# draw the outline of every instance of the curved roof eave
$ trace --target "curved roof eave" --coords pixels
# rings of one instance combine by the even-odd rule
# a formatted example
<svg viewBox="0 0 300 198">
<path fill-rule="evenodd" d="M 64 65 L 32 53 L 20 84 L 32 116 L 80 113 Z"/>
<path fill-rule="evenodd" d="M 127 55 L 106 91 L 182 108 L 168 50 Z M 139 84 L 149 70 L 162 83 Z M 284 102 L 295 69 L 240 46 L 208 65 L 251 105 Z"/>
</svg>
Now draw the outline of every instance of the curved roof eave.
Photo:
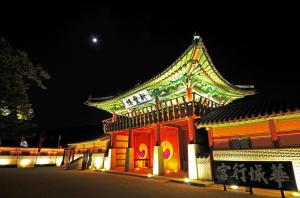
<svg viewBox="0 0 300 198">
<path fill-rule="evenodd" d="M 203 49 L 206 56 L 211 67 L 210 67 L 213 71 L 216 76 L 223 82 L 224 82 L 227 87 L 231 89 L 232 90 L 227 90 L 234 93 L 238 93 L 239 95 L 241 94 L 237 92 L 241 92 L 247 95 L 251 95 L 255 94 L 255 90 L 251 88 L 244 89 L 232 84 L 226 79 L 222 76 L 215 66 L 204 44 L 202 44 Z M 219 84 L 220 87 L 224 87 L 223 86 L 216 82 L 215 83 Z"/>
<path fill-rule="evenodd" d="M 211 80 L 211 81 L 230 93 L 230 95 L 234 95 L 238 98 L 243 97 L 247 95 L 252 95 L 256 93 L 254 89 L 250 88 L 242 88 L 238 86 L 232 84 L 227 81 L 219 72 L 214 65 L 211 59 L 203 42 L 199 41 L 197 44 L 193 44 L 189 46 L 187 50 L 172 64 L 167 68 L 157 75 L 146 81 L 140 85 L 124 92 L 115 96 L 106 97 L 98 98 L 93 98 L 89 97 L 85 104 L 89 106 L 94 106 L 94 107 L 102 109 L 106 111 L 111 112 L 109 106 L 117 104 L 122 105 L 124 104 L 119 100 L 141 90 L 148 88 L 152 86 L 156 86 L 164 81 L 169 77 L 168 73 L 172 73 L 172 69 L 186 56 L 192 51 L 193 52 L 195 48 L 199 47 L 203 49 L 206 57 L 207 57 L 210 69 L 212 70 L 213 74 L 217 79 L 215 79 L 221 82 L 221 83 Z"/>
<path fill-rule="evenodd" d="M 163 80 L 164 80 L 164 78 L 159 81 L 157 80 L 162 77 L 173 68 L 173 66 L 177 64 L 181 59 L 183 57 L 188 54 L 189 51 L 193 48 L 194 48 L 194 45 L 190 45 L 186 51 L 172 64 L 167 68 L 164 71 L 141 84 L 141 85 L 126 91 L 110 99 L 99 101 L 101 100 L 96 101 L 97 99 L 95 98 L 89 98 L 87 102 L 91 105 L 88 106 L 96 106 L 105 104 L 114 103 L 118 100 L 127 96 L 134 92 L 137 92 L 142 90 L 151 86 L 150 83 L 156 84 Z M 92 103 L 96 103 L 95 105 L 92 105 Z M 94 102 L 91 100 L 96 100 Z M 156 81 L 158 82 L 155 82 Z"/>
</svg>

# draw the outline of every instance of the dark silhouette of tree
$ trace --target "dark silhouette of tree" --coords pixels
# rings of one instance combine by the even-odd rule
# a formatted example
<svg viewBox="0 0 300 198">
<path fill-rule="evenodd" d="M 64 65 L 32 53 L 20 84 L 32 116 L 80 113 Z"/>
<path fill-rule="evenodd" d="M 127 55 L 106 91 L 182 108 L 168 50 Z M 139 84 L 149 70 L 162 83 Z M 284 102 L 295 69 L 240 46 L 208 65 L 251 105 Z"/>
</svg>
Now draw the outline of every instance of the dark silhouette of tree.
<svg viewBox="0 0 300 198">
<path fill-rule="evenodd" d="M 14 48 L 7 42 L 5 38 L 1 37 L 0 40 L 0 138 L 13 138 L 17 139 L 22 130 L 25 130 L 34 126 L 30 121 L 34 115 L 32 106 L 29 100 L 28 93 L 31 86 L 36 86 L 42 89 L 47 89 L 43 84 L 43 81 L 50 78 L 49 74 L 44 70 L 42 66 L 31 62 L 26 52 Z"/>
</svg>

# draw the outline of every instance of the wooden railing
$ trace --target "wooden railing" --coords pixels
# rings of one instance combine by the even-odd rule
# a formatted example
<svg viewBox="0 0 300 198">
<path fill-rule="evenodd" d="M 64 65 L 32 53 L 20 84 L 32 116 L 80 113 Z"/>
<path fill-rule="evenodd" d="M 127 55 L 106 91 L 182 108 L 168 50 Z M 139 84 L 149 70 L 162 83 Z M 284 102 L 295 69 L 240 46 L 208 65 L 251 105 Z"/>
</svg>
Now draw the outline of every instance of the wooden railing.
<svg viewBox="0 0 300 198">
<path fill-rule="evenodd" d="M 134 111 L 130 113 L 123 116 L 118 116 L 115 122 L 112 118 L 103 120 L 103 128 L 105 132 L 119 131 L 122 130 L 149 125 L 154 123 L 158 123 L 173 120 L 184 118 L 188 116 L 193 116 L 202 117 L 208 113 L 214 108 L 219 106 L 219 104 L 195 93 L 193 93 L 193 101 L 187 101 L 187 95 L 183 95 L 177 98 L 169 100 L 164 101 L 160 103 L 160 109 L 157 109 L 154 105 L 141 109 L 138 111 Z"/>
</svg>

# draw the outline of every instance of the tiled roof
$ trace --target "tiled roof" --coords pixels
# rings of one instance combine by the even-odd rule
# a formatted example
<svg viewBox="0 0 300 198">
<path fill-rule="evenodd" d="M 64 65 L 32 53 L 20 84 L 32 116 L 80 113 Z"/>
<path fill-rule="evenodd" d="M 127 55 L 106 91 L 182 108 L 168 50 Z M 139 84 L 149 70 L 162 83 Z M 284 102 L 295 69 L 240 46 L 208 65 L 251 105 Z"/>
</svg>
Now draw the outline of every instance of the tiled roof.
<svg viewBox="0 0 300 198">
<path fill-rule="evenodd" d="M 288 98 L 261 98 L 249 97 L 246 101 L 242 102 L 232 103 L 222 107 L 218 107 L 211 112 L 207 115 L 197 120 L 197 124 L 210 124 L 223 123 L 245 119 L 271 115 L 283 113 L 299 111 L 300 109 L 300 97 Z"/>
</svg>

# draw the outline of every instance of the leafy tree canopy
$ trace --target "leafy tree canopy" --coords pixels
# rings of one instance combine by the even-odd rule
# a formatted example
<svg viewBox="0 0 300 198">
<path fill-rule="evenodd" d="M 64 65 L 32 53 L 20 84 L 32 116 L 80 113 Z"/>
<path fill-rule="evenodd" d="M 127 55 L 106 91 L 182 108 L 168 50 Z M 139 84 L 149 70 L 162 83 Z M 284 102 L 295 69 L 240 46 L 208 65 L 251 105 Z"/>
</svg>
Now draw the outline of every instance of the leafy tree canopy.
<svg viewBox="0 0 300 198">
<path fill-rule="evenodd" d="M 0 37 L 0 138 L 19 138 L 15 136 L 22 131 L 34 126 L 29 122 L 34 116 L 32 105 L 29 100 L 28 93 L 29 87 L 36 86 L 42 89 L 46 89 L 43 83 L 43 81 L 50 78 L 48 72 L 44 70 L 42 66 L 31 62 L 26 52 L 14 48 L 7 42 L 5 38 Z"/>
</svg>

